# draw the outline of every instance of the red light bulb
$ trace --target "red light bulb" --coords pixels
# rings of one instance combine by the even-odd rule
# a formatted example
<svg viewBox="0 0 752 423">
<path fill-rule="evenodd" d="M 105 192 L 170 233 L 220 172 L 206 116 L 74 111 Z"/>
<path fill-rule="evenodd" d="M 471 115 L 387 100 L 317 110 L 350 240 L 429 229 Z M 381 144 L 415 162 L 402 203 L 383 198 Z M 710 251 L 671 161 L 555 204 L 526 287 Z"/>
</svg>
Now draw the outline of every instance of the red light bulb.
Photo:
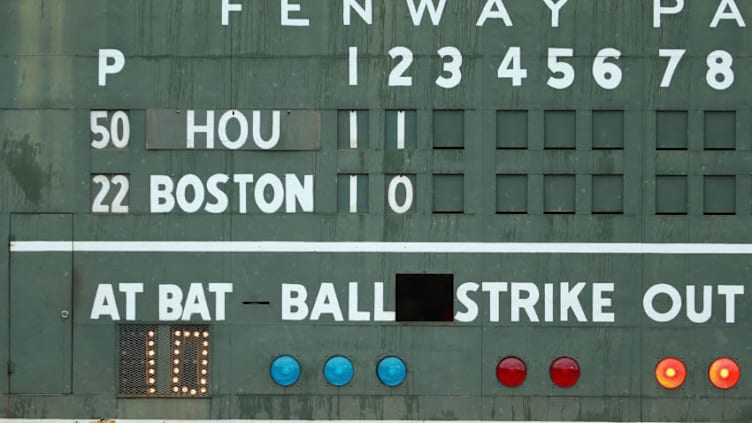
<svg viewBox="0 0 752 423">
<path fill-rule="evenodd" d="M 499 382 L 508 387 L 515 387 L 522 384 L 526 377 L 526 365 L 522 360 L 516 357 L 506 357 L 499 362 L 496 369 L 496 375 Z"/>
<path fill-rule="evenodd" d="M 553 361 L 549 371 L 552 381 L 558 386 L 564 388 L 570 387 L 576 384 L 580 376 L 580 368 L 578 364 L 574 359 L 567 357 L 560 357 Z"/>
</svg>

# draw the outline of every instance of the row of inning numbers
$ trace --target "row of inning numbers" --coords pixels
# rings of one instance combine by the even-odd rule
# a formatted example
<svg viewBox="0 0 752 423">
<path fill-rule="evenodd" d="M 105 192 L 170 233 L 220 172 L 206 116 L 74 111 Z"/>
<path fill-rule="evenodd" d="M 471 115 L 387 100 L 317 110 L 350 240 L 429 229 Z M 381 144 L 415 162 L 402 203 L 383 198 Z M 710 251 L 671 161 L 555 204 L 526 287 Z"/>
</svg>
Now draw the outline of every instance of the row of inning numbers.
<svg viewBox="0 0 752 423">
<path fill-rule="evenodd" d="M 623 74 L 618 62 L 622 54 L 617 48 L 604 48 L 599 51 L 592 61 L 592 78 L 602 89 L 611 90 L 618 88 L 623 81 Z M 570 48 L 548 48 L 547 57 L 547 66 L 551 74 L 547 81 L 549 87 L 559 90 L 567 89 L 572 86 L 575 80 L 575 67 L 566 60 L 574 57 L 574 50 Z M 733 68 L 734 57 L 725 50 L 714 50 L 706 56 L 707 71 L 705 77 L 707 85 L 714 90 L 722 91 L 731 87 L 735 79 Z M 455 88 L 461 84 L 463 76 L 462 71 L 463 55 L 456 47 L 447 46 L 439 49 L 436 53 L 442 61 L 442 72 L 435 80 L 436 85 L 445 89 Z M 388 87 L 409 87 L 413 85 L 413 77 L 408 74 L 414 59 L 413 53 L 408 47 L 399 46 L 391 48 L 388 53 L 394 64 L 388 76 Z M 514 87 L 520 87 L 528 76 L 528 69 L 523 66 L 522 51 L 520 47 L 509 47 L 501 61 L 496 74 L 499 79 L 509 79 Z M 658 56 L 667 60 L 660 85 L 663 89 L 670 87 L 676 72 L 686 53 L 686 49 L 659 49 Z M 349 47 L 349 86 L 358 86 L 358 65 L 359 59 L 357 47 Z"/>
</svg>

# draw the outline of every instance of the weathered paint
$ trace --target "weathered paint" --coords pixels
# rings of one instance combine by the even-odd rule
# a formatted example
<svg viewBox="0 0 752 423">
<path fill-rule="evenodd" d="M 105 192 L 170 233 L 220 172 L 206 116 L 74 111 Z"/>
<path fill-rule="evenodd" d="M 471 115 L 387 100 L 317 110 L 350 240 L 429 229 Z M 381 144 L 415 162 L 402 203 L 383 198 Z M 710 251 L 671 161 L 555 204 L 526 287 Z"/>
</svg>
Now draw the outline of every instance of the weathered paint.
<svg viewBox="0 0 752 423">
<path fill-rule="evenodd" d="M 749 99 L 752 34 L 731 18 L 710 29 L 720 1 L 688 2 L 682 14 L 664 16 L 660 30 L 654 27 L 653 1 L 568 0 L 554 29 L 544 1 L 506 0 L 513 27 L 494 19 L 476 28 L 485 0 L 448 0 L 440 26 L 414 25 L 404 0 L 374 1 L 373 26 L 352 15 L 352 26 L 342 25 L 342 1 L 300 1 L 302 11 L 290 15 L 310 19 L 310 27 L 282 27 L 279 0 L 233 0 L 244 8 L 222 26 L 221 0 L 4 0 L 0 12 L 0 236 L 10 241 L 0 260 L 0 363 L 8 362 L 9 372 L 0 372 L 0 418 L 88 420 L 98 418 L 240 421 L 244 419 L 622 421 L 752 421 L 752 381 L 746 376 L 752 354 L 749 289 L 752 200 L 752 110 Z M 282 321 L 281 284 L 303 284 L 312 298 L 324 283 L 331 283 L 346 313 L 349 283 L 359 281 L 358 304 L 376 313 L 374 282 L 384 282 L 384 308 L 394 309 L 397 273 L 453 273 L 455 285 L 499 281 L 545 284 L 612 283 L 614 322 L 493 322 L 487 300 L 478 300 L 479 316 L 470 322 L 413 323 L 338 321 L 328 314 L 316 321 Z M 134 311 L 138 322 L 159 323 L 158 286 L 206 284 L 233 283 L 224 321 L 212 321 L 211 397 L 207 399 L 118 398 L 116 323 L 107 318 L 90 319 L 96 291 L 102 284 L 144 283 Z M 314 211 L 265 215 L 253 207 L 243 214 L 234 193 L 222 212 L 152 214 L 150 176 L 266 175 L 314 175 Z M 183 148 L 187 135 L 182 118 L 188 111 L 243 112 L 282 112 L 280 147 L 263 152 L 250 140 L 237 152 L 216 141 L 216 150 Z M 748 291 L 737 300 L 735 322 L 728 323 L 725 299 L 713 291 L 713 315 L 707 323 L 693 323 L 683 311 L 670 323 L 653 322 L 643 311 L 643 294 L 655 284 L 668 284 L 684 294 L 686 286 L 742 285 Z M 92 148 L 91 111 L 128 111 L 131 138 L 125 150 Z M 94 175 L 105 175 L 112 183 L 103 204 L 111 204 L 118 189 L 113 175 L 128 175 L 127 214 L 91 213 L 98 190 Z M 740 384 L 728 391 L 717 390 L 707 382 L 706 368 L 718 356 L 733 356 L 743 369 Z M 548 86 L 547 48 L 573 48 L 574 58 L 560 57 L 577 71 L 572 86 L 559 91 Z M 674 392 L 661 389 L 652 378 L 656 362 L 667 355 L 683 358 L 689 371 L 687 382 Z M 607 91 L 593 77 L 594 56 L 604 48 L 619 48 L 622 83 Z M 734 58 L 735 83 L 727 90 L 714 90 L 707 81 L 708 55 L 726 49 Z M 565 390 L 553 386 L 547 375 L 549 363 L 562 354 L 577 358 L 583 371 L 579 384 Z M 354 382 L 340 389 L 327 385 L 320 371 L 325 359 L 336 354 L 349 355 L 355 366 Z M 292 354 L 301 362 L 302 379 L 290 388 L 276 387 L 269 377 L 269 363 L 280 354 Z M 529 366 L 527 380 L 517 389 L 504 388 L 493 373 L 500 357 L 521 356 Z M 412 87 L 389 87 L 390 50 L 400 45 L 413 52 Z M 406 360 L 408 379 L 395 389 L 380 385 L 374 370 L 379 358 L 393 353 Z M 463 54 L 462 81 L 451 90 L 435 83 L 450 55 L 438 56 L 439 48 L 453 46 Z M 527 75 L 518 88 L 496 73 L 509 48 L 518 46 Z M 98 84 L 99 49 L 119 49 L 125 56 L 125 68 Z M 524 111 L 525 148 L 505 148 L 504 125 L 518 118 L 498 111 Z M 659 57 L 659 49 L 687 49 L 669 88 L 660 88 L 668 59 Z M 401 210 L 388 192 L 394 180 L 413 187 L 414 205 Z M 509 175 L 527 177 L 521 191 L 497 189 Z M 678 130 L 663 132 L 664 119 L 684 131 L 686 149 L 670 144 Z M 353 45 L 357 47 L 357 86 L 349 67 Z M 603 195 L 616 187 L 613 176 L 621 176 L 621 196 Z M 126 318 L 124 295 L 115 288 L 121 318 Z M 748 3 L 737 1 L 744 20 L 752 19 Z M 594 295 L 583 290 L 582 304 L 591 305 Z"/>
</svg>

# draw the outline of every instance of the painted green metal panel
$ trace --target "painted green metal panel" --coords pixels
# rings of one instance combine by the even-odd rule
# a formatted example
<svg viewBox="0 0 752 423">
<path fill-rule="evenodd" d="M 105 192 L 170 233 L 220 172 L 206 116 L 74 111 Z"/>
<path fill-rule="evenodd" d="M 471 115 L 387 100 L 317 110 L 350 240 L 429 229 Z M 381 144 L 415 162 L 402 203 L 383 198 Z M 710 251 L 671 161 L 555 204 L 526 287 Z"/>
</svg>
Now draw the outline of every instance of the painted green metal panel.
<svg viewBox="0 0 752 423">
<path fill-rule="evenodd" d="M 279 0 L 234 0 L 244 11 L 230 14 L 230 26 L 221 26 L 221 2 L 212 0 L 7 0 L 0 3 L 0 210 L 15 241 L 280 241 L 437 242 L 455 245 L 466 242 L 573 243 L 750 243 L 752 120 L 749 98 L 752 34 L 729 19 L 710 29 L 718 1 L 687 2 L 685 13 L 663 16 L 663 27 L 654 29 L 652 1 L 570 0 L 562 9 L 557 29 L 544 1 L 506 0 L 512 27 L 497 19 L 476 27 L 484 0 L 448 0 L 440 26 L 413 23 L 405 0 L 375 1 L 373 25 L 366 25 L 354 12 L 352 26 L 342 24 L 342 1 L 299 1 L 302 10 L 291 15 L 310 19 L 310 27 L 282 26 Z M 21 359 L 22 371 L 0 376 L 0 417 L 86 419 L 92 417 L 175 419 L 451 419 L 631 421 L 751 421 L 747 362 L 751 352 L 748 296 L 739 296 L 735 323 L 726 323 L 724 297 L 714 294 L 712 320 L 693 324 L 683 310 L 672 323 L 656 323 L 645 317 L 641 297 L 650 286 L 666 282 L 684 296 L 689 286 L 749 285 L 749 254 L 539 254 L 247 252 L 5 252 L 0 261 L 0 301 L 10 312 L 0 319 L 0 361 Z M 135 308 L 138 323 L 159 322 L 159 285 L 176 285 L 185 292 L 192 283 L 233 282 L 224 320 L 212 322 L 210 399 L 119 398 L 117 321 L 90 318 L 98 286 L 112 283 L 122 318 L 125 298 L 117 283 L 144 283 Z M 550 322 L 538 302 L 538 321 L 511 322 L 509 296 L 500 296 L 500 322 L 493 321 L 487 291 L 473 292 L 479 315 L 473 322 L 411 323 L 347 321 L 350 282 L 359 280 L 358 305 L 374 313 L 374 282 L 384 282 L 385 307 L 393 308 L 397 273 L 453 273 L 456 286 L 487 281 L 529 281 L 544 295 L 547 284 L 575 283 L 614 283 L 615 322 L 594 322 L 590 286 L 579 296 L 589 321 L 561 320 L 557 295 Z M 252 200 L 243 212 L 234 183 L 225 183 L 228 206 L 222 213 L 190 212 L 151 213 L 151 176 L 181 177 L 269 173 L 314 175 L 314 212 L 265 214 Z M 264 152 L 248 143 L 241 151 L 188 149 L 183 118 L 188 110 L 215 110 L 217 119 L 227 111 L 279 110 L 301 119 L 283 122 L 281 146 Z M 333 283 L 345 319 L 282 321 L 281 284 L 285 283 L 305 286 L 310 308 L 322 283 Z M 89 118 L 92 111 L 127 112 L 132 135 L 127 149 L 93 149 Z M 61 323 L 44 313 L 59 312 L 57 300 L 72 305 L 67 348 L 25 351 L 17 333 Z M 101 191 L 94 178 L 128 175 L 127 214 L 92 213 L 92 202 Z M 671 392 L 660 388 L 652 377 L 656 361 L 670 354 L 684 359 L 691 374 L 684 386 Z M 722 392 L 709 385 L 705 373 L 711 360 L 725 354 L 742 364 L 742 379 L 734 389 Z M 592 76 L 595 57 L 603 47 L 619 48 L 622 82 L 614 91 L 601 88 Z M 722 49 L 734 56 L 735 83 L 721 92 L 707 85 L 708 53 Z M 549 87 L 548 47 L 572 48 L 573 86 L 560 90 Z M 567 391 L 552 385 L 547 373 L 551 361 L 562 354 L 575 356 L 584 370 L 579 384 Z M 349 354 L 357 368 L 353 384 L 337 389 L 325 383 L 320 367 L 333 354 Z M 269 377 L 269 363 L 281 353 L 298 357 L 304 376 L 290 388 L 277 387 Z M 398 354 L 408 363 L 408 380 L 394 389 L 379 384 L 374 371 L 379 357 Z M 495 379 L 495 364 L 509 354 L 526 359 L 529 375 L 521 388 L 505 388 Z M 391 180 L 406 174 L 414 190 L 414 204 L 405 215 L 393 212 L 387 198 Z M 449 90 L 435 85 L 450 60 L 436 53 L 448 45 L 463 53 L 462 84 Z M 127 60 L 125 69 L 97 86 L 98 49 L 120 48 Z M 414 59 L 404 75 L 412 78 L 412 87 L 388 87 L 389 76 L 398 60 L 388 54 L 395 45 L 411 49 Z M 505 53 L 517 45 L 527 76 L 519 87 L 497 75 Z M 62 378 L 41 385 L 24 365 L 56 362 L 72 363 Z M 665 48 L 687 49 L 669 88 L 660 88 L 668 59 L 657 54 Z M 73 263 L 65 297 L 27 283 L 58 279 L 64 262 Z M 25 213 L 67 214 L 66 233 L 42 232 L 63 227 L 27 222 Z M 348 82 L 348 52 L 358 46 L 358 86 Z M 358 175 L 358 213 L 349 213 L 349 176 Z M 405 150 L 397 148 L 398 111 L 405 111 Z M 350 110 L 357 110 L 357 148 L 351 147 Z M 15 395 L 21 391 L 66 392 L 70 395 Z M 664 295 L 654 302 L 663 311 L 670 307 Z M 102 202 L 112 204 L 116 191 L 112 187 Z M 455 297 L 454 311 L 464 307 Z"/>
<path fill-rule="evenodd" d="M 11 394 L 63 394 L 71 392 L 72 355 L 72 323 L 73 305 L 71 296 L 73 289 L 73 253 L 43 253 L 39 255 L 26 255 L 12 254 L 10 265 L 10 333 L 8 338 L 10 347 L 9 364 L 9 386 Z M 70 241 L 73 232 L 71 215 L 55 214 L 44 215 L 32 214 L 13 214 L 11 218 L 11 239 L 20 241 L 53 240 Z"/>
</svg>

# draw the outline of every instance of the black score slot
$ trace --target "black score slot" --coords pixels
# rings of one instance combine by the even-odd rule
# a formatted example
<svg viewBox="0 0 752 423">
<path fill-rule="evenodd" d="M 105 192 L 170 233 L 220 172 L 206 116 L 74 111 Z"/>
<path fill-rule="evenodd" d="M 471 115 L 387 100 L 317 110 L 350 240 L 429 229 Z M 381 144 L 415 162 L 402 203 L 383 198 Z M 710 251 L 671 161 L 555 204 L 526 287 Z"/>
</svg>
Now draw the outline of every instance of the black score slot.
<svg viewBox="0 0 752 423">
<path fill-rule="evenodd" d="M 453 322 L 453 295 L 454 283 L 452 274 L 396 274 L 396 321 L 401 322 Z"/>
</svg>

